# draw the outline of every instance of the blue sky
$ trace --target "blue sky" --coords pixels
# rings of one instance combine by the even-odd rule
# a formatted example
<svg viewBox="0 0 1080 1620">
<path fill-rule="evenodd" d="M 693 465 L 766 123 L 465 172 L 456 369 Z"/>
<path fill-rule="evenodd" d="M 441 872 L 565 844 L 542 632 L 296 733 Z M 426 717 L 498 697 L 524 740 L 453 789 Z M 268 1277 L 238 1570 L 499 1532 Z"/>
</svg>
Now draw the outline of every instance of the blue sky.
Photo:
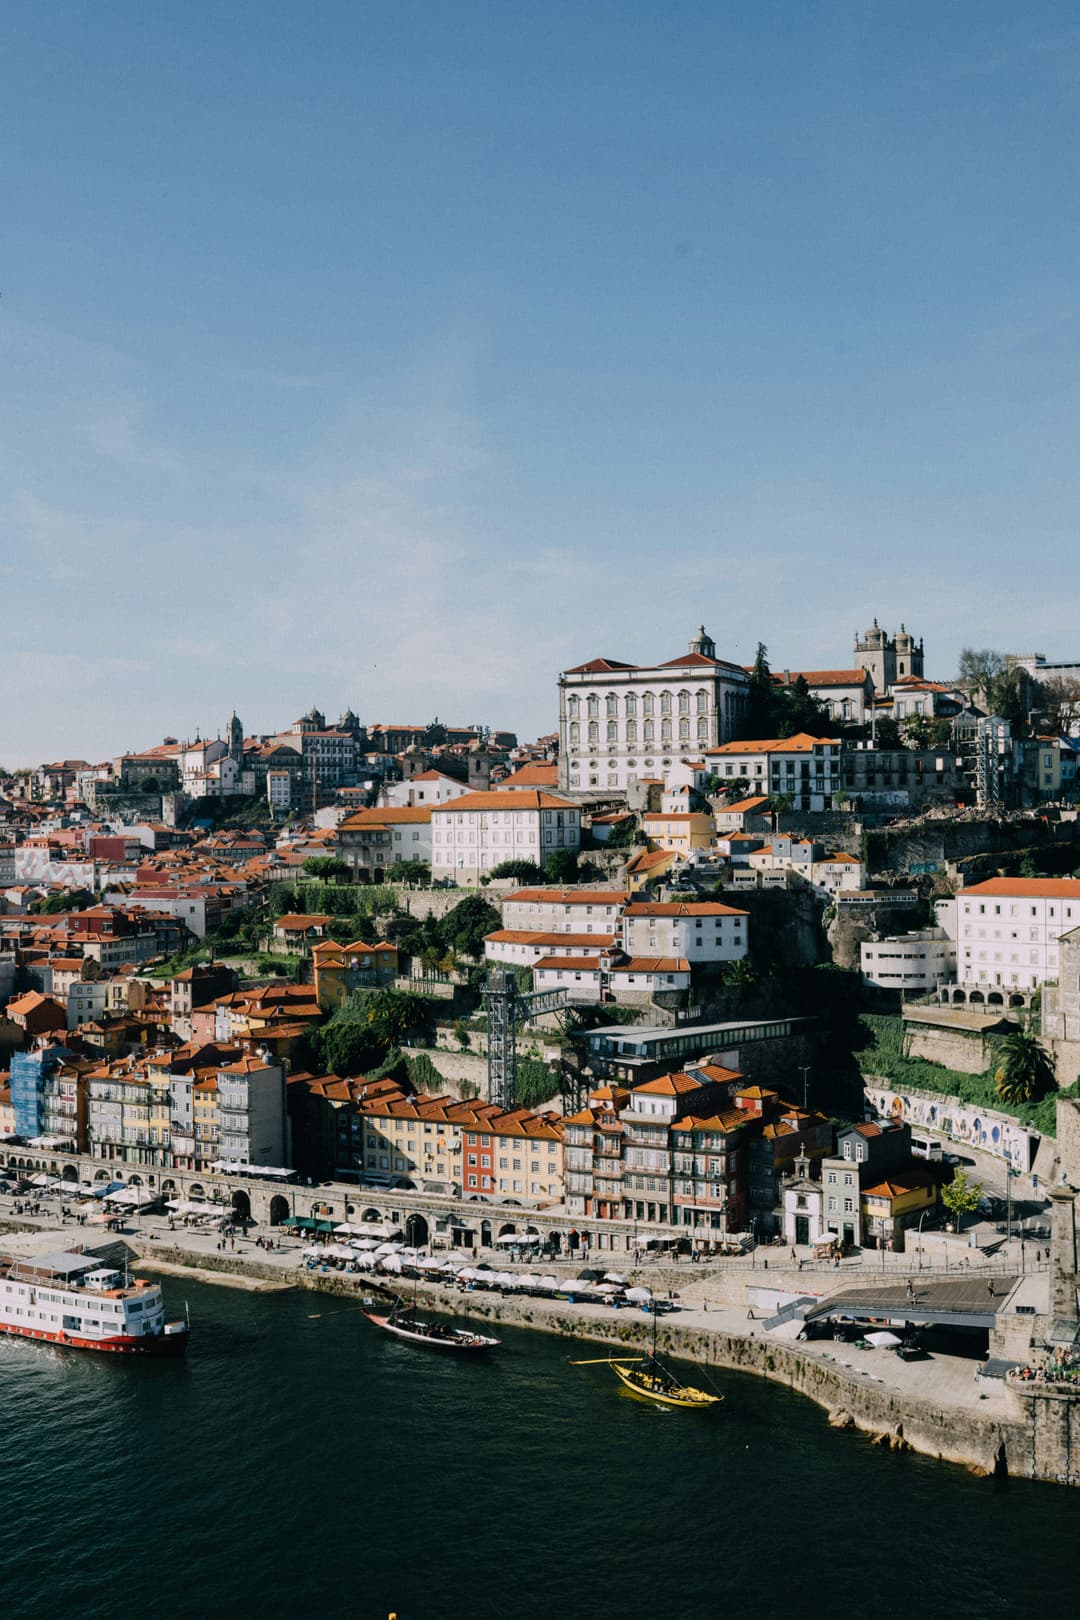
<svg viewBox="0 0 1080 1620">
<path fill-rule="evenodd" d="M 0 4 L 3 227 L 0 260 L 0 588 L 4 630 L 0 760 L 90 757 L 221 726 L 235 703 L 249 731 L 282 727 L 313 702 L 372 721 L 483 720 L 531 735 L 554 727 L 557 670 L 599 653 L 643 662 L 674 656 L 703 619 L 724 655 L 748 663 L 762 638 L 776 667 L 849 666 L 853 631 L 877 616 L 925 635 L 930 672 L 948 677 L 965 643 L 1080 657 L 1076 605 L 1080 392 L 1080 17 L 1072 4 L 585 3 L 111 3 Z"/>
</svg>

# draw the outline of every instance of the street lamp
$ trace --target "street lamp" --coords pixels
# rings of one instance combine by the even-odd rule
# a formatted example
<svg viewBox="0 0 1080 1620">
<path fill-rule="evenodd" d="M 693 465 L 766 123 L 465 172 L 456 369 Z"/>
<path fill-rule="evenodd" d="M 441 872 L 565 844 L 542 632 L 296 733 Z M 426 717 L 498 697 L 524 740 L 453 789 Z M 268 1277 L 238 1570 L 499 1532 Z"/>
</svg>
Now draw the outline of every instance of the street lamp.
<svg viewBox="0 0 1080 1620">
<path fill-rule="evenodd" d="M 923 1251 L 922 1244 L 922 1230 L 927 1211 L 924 1209 L 920 1217 L 917 1230 L 918 1240 L 918 1268 L 921 1272 Z"/>
</svg>

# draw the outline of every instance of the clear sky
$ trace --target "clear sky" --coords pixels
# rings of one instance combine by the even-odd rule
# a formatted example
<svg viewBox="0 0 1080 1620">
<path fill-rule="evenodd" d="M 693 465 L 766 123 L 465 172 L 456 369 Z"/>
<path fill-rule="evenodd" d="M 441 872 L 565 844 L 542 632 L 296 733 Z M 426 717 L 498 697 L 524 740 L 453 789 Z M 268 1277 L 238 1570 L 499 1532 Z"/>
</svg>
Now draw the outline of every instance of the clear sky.
<svg viewBox="0 0 1080 1620">
<path fill-rule="evenodd" d="M 849 667 L 855 626 L 902 621 L 926 638 L 928 673 L 949 677 L 965 643 L 1078 658 L 1080 16 L 1074 3 L 655 0 L 298 0 L 10 1 L 0 5 L 0 606 L 0 757 L 10 763 L 111 752 L 221 727 L 235 704 L 249 732 L 283 727 L 313 703 L 375 722 L 486 721 L 531 736 L 554 727 L 556 672 L 599 653 L 642 663 L 675 656 L 703 620 L 724 656 L 749 663 L 761 638 L 775 667 Z"/>
</svg>

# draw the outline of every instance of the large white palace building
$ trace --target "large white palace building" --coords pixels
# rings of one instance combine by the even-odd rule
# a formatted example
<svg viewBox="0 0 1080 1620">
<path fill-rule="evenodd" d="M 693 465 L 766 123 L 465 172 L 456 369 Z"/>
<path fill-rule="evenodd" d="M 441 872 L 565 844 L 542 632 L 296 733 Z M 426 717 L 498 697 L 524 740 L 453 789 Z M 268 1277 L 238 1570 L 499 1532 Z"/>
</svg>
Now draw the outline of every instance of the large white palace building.
<svg viewBox="0 0 1080 1620">
<path fill-rule="evenodd" d="M 701 626 L 685 654 L 658 665 L 638 666 L 598 657 L 559 675 L 560 713 L 559 787 L 581 791 L 625 788 L 631 779 L 662 775 L 680 758 L 695 757 L 730 740 L 745 709 L 749 675 L 743 667 L 717 659 L 715 644 Z"/>
</svg>

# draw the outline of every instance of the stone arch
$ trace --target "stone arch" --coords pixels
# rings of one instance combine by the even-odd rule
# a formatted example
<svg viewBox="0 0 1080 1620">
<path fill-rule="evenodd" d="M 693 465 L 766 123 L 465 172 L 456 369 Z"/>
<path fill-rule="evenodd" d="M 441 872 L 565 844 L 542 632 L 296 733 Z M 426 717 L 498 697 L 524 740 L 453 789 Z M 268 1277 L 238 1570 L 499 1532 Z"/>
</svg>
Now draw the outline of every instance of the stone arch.
<svg viewBox="0 0 1080 1620">
<path fill-rule="evenodd" d="M 986 999 L 987 1005 L 1004 1006 L 1004 996 L 1002 992 L 994 990 L 988 993 Z"/>
<path fill-rule="evenodd" d="M 966 992 L 958 988 L 953 992 L 952 1001 L 954 1005 L 962 1005 L 966 1003 Z"/>
<path fill-rule="evenodd" d="M 136 1186 L 141 1187 L 143 1184 L 143 1178 L 137 1174 L 133 1174 L 130 1178 L 129 1183 L 132 1186 Z"/>
<path fill-rule="evenodd" d="M 540 1236 L 539 1230 L 534 1225 L 528 1225 L 525 1229 L 525 1236 L 534 1238 L 539 1240 Z"/>
<path fill-rule="evenodd" d="M 498 1235 L 500 1237 L 516 1233 L 516 1226 L 512 1223 L 505 1223 L 500 1226 Z"/>
<path fill-rule="evenodd" d="M 231 1204 L 234 1218 L 245 1225 L 251 1220 L 251 1203 L 248 1193 L 242 1189 L 235 1189 L 232 1194 Z"/>
<path fill-rule="evenodd" d="M 985 1001 L 983 993 L 976 988 L 969 993 L 969 1005 L 983 1005 Z"/>
<path fill-rule="evenodd" d="M 482 1247 L 490 1247 L 492 1243 L 492 1228 L 490 1220 L 486 1219 L 482 1219 L 480 1223 L 480 1242 Z"/>
<path fill-rule="evenodd" d="M 65 1165 L 61 1173 L 61 1179 L 66 1182 L 78 1183 L 78 1170 L 76 1166 L 69 1164 Z"/>
<path fill-rule="evenodd" d="M 429 1241 L 429 1225 L 425 1217 L 419 1213 L 413 1212 L 407 1218 L 405 1224 L 405 1233 L 406 1243 L 411 1247 L 419 1248 L 427 1245 Z"/>
<path fill-rule="evenodd" d="M 382 1221 L 383 1217 L 381 1212 L 373 1207 L 366 1208 L 361 1217 L 362 1221 L 366 1223 L 378 1223 Z"/>
<path fill-rule="evenodd" d="M 310 1211 L 311 1218 L 319 1220 L 323 1220 L 331 1218 L 333 1214 L 332 1206 L 324 1200 L 318 1199 L 312 1205 Z"/>
<path fill-rule="evenodd" d="M 1008 1004 L 1010 1008 L 1023 1008 L 1026 1004 L 1026 999 L 1024 995 L 1019 993 L 1014 993 L 1010 995 Z"/>
<path fill-rule="evenodd" d="M 191 1199 L 202 1199 L 206 1196 L 204 1187 L 200 1183 L 196 1182 L 189 1187 L 189 1194 Z"/>
<path fill-rule="evenodd" d="M 275 1194 L 270 1198 L 269 1213 L 269 1222 L 272 1227 L 281 1225 L 290 1213 L 289 1201 L 283 1194 Z"/>
<path fill-rule="evenodd" d="M 103 1169 L 96 1172 L 94 1178 L 94 1182 L 109 1182 L 112 1178 L 108 1170 Z"/>
<path fill-rule="evenodd" d="M 176 1193 L 176 1184 L 172 1179 L 166 1178 L 162 1183 L 161 1190 L 164 1197 L 174 1197 Z"/>
</svg>

